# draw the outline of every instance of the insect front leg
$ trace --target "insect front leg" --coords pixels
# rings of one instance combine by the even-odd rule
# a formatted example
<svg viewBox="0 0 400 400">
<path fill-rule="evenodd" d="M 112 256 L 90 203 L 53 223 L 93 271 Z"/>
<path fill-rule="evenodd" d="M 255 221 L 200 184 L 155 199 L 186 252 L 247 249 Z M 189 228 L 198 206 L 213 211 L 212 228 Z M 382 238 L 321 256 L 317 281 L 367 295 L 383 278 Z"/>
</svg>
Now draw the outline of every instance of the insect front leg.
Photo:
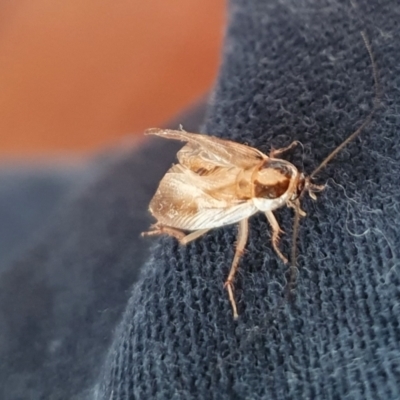
<svg viewBox="0 0 400 400">
<path fill-rule="evenodd" d="M 290 150 L 294 147 L 301 143 L 297 141 L 293 141 L 289 146 L 279 149 L 274 149 L 272 148 L 269 154 L 270 158 L 275 158 L 280 156 L 284 153 Z"/>
<path fill-rule="evenodd" d="M 315 192 L 320 192 L 324 190 L 326 186 L 327 185 L 317 185 L 309 182 L 307 186 L 307 190 L 309 195 L 313 200 L 317 200 L 317 198 L 315 194 Z"/>
<path fill-rule="evenodd" d="M 274 249 L 277 254 L 282 260 L 285 264 L 289 261 L 288 260 L 282 253 L 279 249 L 278 244 L 279 244 L 280 234 L 283 233 L 272 211 L 266 211 L 265 214 L 271 226 L 272 230 L 272 244 Z"/>
<path fill-rule="evenodd" d="M 233 291 L 234 291 L 233 280 L 238 268 L 240 259 L 243 254 L 247 242 L 248 236 L 248 219 L 246 218 L 239 222 L 239 225 L 237 241 L 234 258 L 232 264 L 230 272 L 224 286 L 227 289 L 230 302 L 232 307 L 234 320 L 238 318 L 238 313 Z"/>
</svg>

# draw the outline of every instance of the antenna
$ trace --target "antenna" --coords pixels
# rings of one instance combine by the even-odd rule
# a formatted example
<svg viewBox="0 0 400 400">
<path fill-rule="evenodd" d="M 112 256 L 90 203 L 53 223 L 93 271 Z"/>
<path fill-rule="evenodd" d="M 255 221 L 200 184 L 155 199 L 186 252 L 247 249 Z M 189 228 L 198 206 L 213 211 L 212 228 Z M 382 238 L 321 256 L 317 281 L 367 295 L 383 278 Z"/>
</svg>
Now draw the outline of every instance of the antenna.
<svg viewBox="0 0 400 400">
<path fill-rule="evenodd" d="M 296 270 L 297 272 L 296 263 L 297 255 L 296 246 L 299 234 L 301 213 L 300 212 L 300 201 L 306 190 L 310 191 L 311 179 L 327 165 L 345 146 L 356 138 L 368 125 L 371 121 L 373 116 L 380 106 L 381 98 L 381 89 L 379 83 L 378 74 L 370 43 L 365 32 L 361 31 L 362 37 L 370 58 L 372 66 L 375 89 L 375 95 L 374 104 L 372 109 L 364 121 L 355 132 L 354 132 L 329 154 L 311 174 L 307 178 L 306 185 L 301 193 L 294 203 L 295 212 L 293 228 L 292 240 L 291 263 L 289 273 L 289 281 L 287 287 L 287 298 L 290 298 L 296 276 Z"/>
<path fill-rule="evenodd" d="M 311 179 L 333 159 L 345 146 L 356 138 L 366 127 L 371 121 L 373 116 L 379 107 L 381 98 L 381 91 L 379 83 L 377 70 L 376 65 L 372 52 L 371 46 L 364 31 L 362 31 L 361 34 L 369 55 L 371 61 L 375 86 L 375 96 L 373 108 L 367 117 L 358 129 L 354 132 L 346 139 L 322 161 L 320 165 L 310 174 L 309 179 Z"/>
</svg>

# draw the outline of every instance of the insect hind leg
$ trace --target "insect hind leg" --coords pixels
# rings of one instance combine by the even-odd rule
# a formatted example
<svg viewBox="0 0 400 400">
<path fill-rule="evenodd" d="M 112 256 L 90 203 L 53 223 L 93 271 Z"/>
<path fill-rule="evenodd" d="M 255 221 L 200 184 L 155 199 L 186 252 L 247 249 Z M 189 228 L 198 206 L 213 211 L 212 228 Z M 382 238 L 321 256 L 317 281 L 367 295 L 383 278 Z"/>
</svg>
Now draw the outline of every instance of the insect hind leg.
<svg viewBox="0 0 400 400">
<path fill-rule="evenodd" d="M 142 233 L 141 236 L 153 236 L 166 234 L 175 238 L 183 245 L 187 244 L 205 234 L 210 229 L 204 229 L 195 231 L 188 234 L 179 229 L 170 227 L 158 223 L 151 226 L 152 230 Z"/>
<path fill-rule="evenodd" d="M 183 240 L 183 239 L 186 235 L 183 231 L 160 224 L 156 223 L 158 224 L 155 224 L 150 227 L 151 231 L 142 232 L 141 235 L 142 237 L 147 236 L 154 236 L 166 234 L 175 238 L 179 241 Z"/>
<path fill-rule="evenodd" d="M 202 236 L 210 230 L 211 229 L 202 229 L 190 233 L 190 234 L 185 235 L 180 241 L 181 244 L 184 245 L 189 243 Z"/>
</svg>

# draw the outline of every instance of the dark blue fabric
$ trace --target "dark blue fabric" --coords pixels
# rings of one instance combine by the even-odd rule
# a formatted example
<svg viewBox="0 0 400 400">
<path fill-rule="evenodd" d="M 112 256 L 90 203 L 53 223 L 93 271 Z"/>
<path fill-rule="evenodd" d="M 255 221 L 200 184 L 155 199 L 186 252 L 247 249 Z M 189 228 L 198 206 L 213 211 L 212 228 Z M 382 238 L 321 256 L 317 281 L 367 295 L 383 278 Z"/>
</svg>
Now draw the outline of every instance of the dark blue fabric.
<svg viewBox="0 0 400 400">
<path fill-rule="evenodd" d="M 151 222 L 147 210 L 148 203 L 164 172 L 171 164 L 179 146 L 175 143 L 149 141 L 136 149 L 111 150 L 83 163 L 80 169 L 54 167 L 52 171 L 21 166 L 18 174 L 13 170 L 3 174 L 3 187 L 0 191 L 0 199 L 3 208 L 0 212 L 0 234 L 6 234 L 4 224 L 16 225 L 11 232 L 14 236 L 6 238 L 10 250 L 1 258 L 0 283 L 0 400 L 75 399 L 91 398 L 115 328 L 125 307 L 140 267 L 147 258 L 149 243 L 140 239 L 140 234 Z M 190 130 L 198 130 L 204 115 L 204 103 L 187 110 L 168 126 L 177 130 L 180 122 Z"/>
<path fill-rule="evenodd" d="M 371 64 L 359 31 L 365 28 L 375 57 L 383 93 L 383 105 L 368 128 L 320 173 L 318 183 L 328 183 L 316 202 L 305 197 L 303 207 L 308 215 L 302 221 L 298 250 L 299 274 L 293 303 L 282 302 L 287 270 L 270 246 L 270 229 L 263 215 L 251 218 L 249 242 L 235 282 L 240 318 L 234 322 L 224 285 L 233 257 L 236 227 L 218 229 L 183 248 L 173 238 L 139 239 L 139 233 L 149 227 L 150 217 L 145 210 L 158 182 L 173 161 L 178 145 L 159 139 L 113 163 L 54 219 L 42 242 L 0 275 L 0 398 L 9 399 L 335 399 L 398 399 L 400 395 L 400 337 L 399 164 L 400 41 L 400 6 L 394 1 L 231 0 L 221 69 L 210 101 L 203 131 L 254 146 L 265 152 L 299 140 L 304 145 L 287 157 L 307 174 L 361 123 L 371 108 L 374 94 Z M 291 243 L 292 211 L 284 208 L 275 213 L 285 233 L 280 247 L 288 255 Z M 195 130 L 182 119 L 183 127 Z"/>
<path fill-rule="evenodd" d="M 51 223 L 51 217 L 58 209 L 69 195 L 86 180 L 93 176 L 92 165 L 78 162 L 78 166 L 74 166 L 72 162 L 55 166 L 53 161 L 49 160 L 39 165 L 17 162 L 0 165 L 0 271 L 7 266 L 11 266 L 13 260 L 19 258 L 30 244 L 35 236 L 39 236 L 46 226 Z"/>
<path fill-rule="evenodd" d="M 371 63 L 360 33 L 363 28 L 370 39 L 381 81 L 384 105 L 362 136 L 346 148 L 317 178 L 328 185 L 316 202 L 305 198 L 303 206 L 308 215 L 302 222 L 298 262 L 299 273 L 294 303 L 279 307 L 284 292 L 286 268 L 271 248 L 269 227 L 263 215 L 251 219 L 250 238 L 235 284 L 240 318 L 234 322 L 226 292 L 223 287 L 233 257 L 236 227 L 219 228 L 185 247 L 179 246 L 173 238 L 156 239 L 151 255 L 134 287 L 122 322 L 116 332 L 98 394 L 101 399 L 400 399 L 400 251 L 398 246 L 400 220 L 399 161 L 400 42 L 396 39 L 399 35 L 400 5 L 391 1 L 231 0 L 229 8 L 229 22 L 223 54 L 223 62 L 204 128 L 207 133 L 249 144 L 267 153 L 271 146 L 278 148 L 296 139 L 304 145 L 291 159 L 308 174 L 361 123 L 372 107 L 374 92 Z M 293 212 L 284 208 L 276 214 L 285 232 L 291 234 Z M 286 254 L 290 252 L 290 235 L 284 235 L 281 247 Z"/>
</svg>

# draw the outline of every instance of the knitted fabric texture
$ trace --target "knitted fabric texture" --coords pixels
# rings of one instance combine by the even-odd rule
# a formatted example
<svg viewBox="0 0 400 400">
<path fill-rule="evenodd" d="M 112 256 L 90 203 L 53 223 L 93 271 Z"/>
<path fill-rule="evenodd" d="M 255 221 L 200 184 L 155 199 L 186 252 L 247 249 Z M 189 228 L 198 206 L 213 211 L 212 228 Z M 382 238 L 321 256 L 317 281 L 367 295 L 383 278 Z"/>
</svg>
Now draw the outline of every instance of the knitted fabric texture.
<svg viewBox="0 0 400 400">
<path fill-rule="evenodd" d="M 140 233 L 150 225 L 150 218 L 146 211 L 149 202 L 165 170 L 170 166 L 179 147 L 175 142 L 150 141 L 139 148 L 120 151 L 110 150 L 93 159 L 89 159 L 80 172 L 79 179 L 71 179 L 69 196 L 58 194 L 58 205 L 37 181 L 49 180 L 48 174 L 31 180 L 28 189 L 16 179 L 9 178 L 16 190 L 2 204 L 3 225 L 0 231 L 6 232 L 9 225 L 20 222 L 11 232 L 25 224 L 25 231 L 37 230 L 31 238 L 26 231 L 23 238 L 9 238 L 8 245 L 17 250 L 7 257 L 1 252 L 0 271 L 0 400 L 29 400 L 78 400 L 92 398 L 93 387 L 97 381 L 117 323 L 120 319 L 130 295 L 130 289 L 137 278 L 140 267 L 149 256 L 149 248 L 140 237 Z M 194 110 L 187 110 L 167 127 L 178 129 L 179 123 L 191 130 L 197 130 L 204 117 L 204 104 L 198 104 Z M 40 227 L 30 215 L 41 206 L 47 205 L 48 212 L 40 211 L 47 224 Z M 52 168 L 54 184 L 62 185 L 63 181 L 55 178 L 57 167 Z M 19 187 L 25 196 L 24 202 L 15 193 Z M 7 192 L 3 190 L 0 197 L 5 200 Z M 72 174 L 67 168 L 63 174 Z M 19 213 L 17 221 L 12 216 Z M 24 208 L 29 205 L 29 212 Z"/>
<path fill-rule="evenodd" d="M 264 215 L 258 215 L 250 220 L 249 240 L 235 283 L 240 318 L 235 322 L 224 285 L 233 256 L 237 227 L 218 228 L 183 248 L 172 238 L 156 239 L 150 258 L 143 268 L 139 282 L 134 287 L 122 321 L 115 333 L 114 342 L 104 365 L 104 373 L 97 387 L 97 399 L 112 399 L 398 399 L 400 395 L 400 235 L 399 146 L 400 52 L 399 31 L 400 5 L 391 1 L 232 0 L 229 5 L 229 20 L 220 72 L 209 106 L 204 132 L 251 145 L 267 153 L 271 147 L 280 148 L 297 139 L 304 145 L 287 158 L 309 174 L 333 149 L 360 125 L 372 107 L 374 92 L 371 62 L 359 31 L 365 30 L 371 42 L 383 94 L 383 105 L 361 137 L 349 145 L 318 176 L 318 183 L 328 183 L 316 202 L 305 198 L 303 206 L 308 216 L 301 220 L 296 295 L 292 303 L 282 303 L 287 268 L 274 253 L 270 244 L 270 229 Z M 281 243 L 282 252 L 289 254 L 293 219 L 291 209 L 281 209 L 276 214 L 285 233 Z"/>
</svg>

